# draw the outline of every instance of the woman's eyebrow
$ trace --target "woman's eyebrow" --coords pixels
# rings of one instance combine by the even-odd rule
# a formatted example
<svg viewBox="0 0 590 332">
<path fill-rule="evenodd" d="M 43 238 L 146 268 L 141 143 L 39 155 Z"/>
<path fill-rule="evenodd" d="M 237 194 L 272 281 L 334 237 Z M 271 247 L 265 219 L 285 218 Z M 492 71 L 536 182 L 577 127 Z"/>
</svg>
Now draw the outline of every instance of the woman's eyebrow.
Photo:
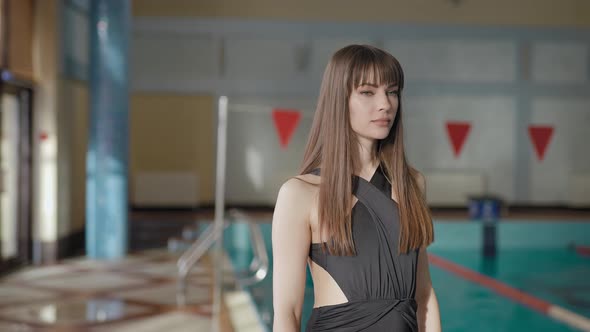
<svg viewBox="0 0 590 332">
<path fill-rule="evenodd" d="M 359 85 L 358 88 L 365 86 L 369 86 L 374 88 L 378 88 L 379 86 L 377 84 L 373 83 L 364 82 Z M 391 84 L 387 86 L 387 89 L 397 89 L 400 87 L 396 84 Z"/>
<path fill-rule="evenodd" d="M 363 84 L 362 82 L 359 86 L 359 87 L 366 86 L 370 86 L 376 88 L 378 87 L 377 84 L 365 82 Z"/>
</svg>

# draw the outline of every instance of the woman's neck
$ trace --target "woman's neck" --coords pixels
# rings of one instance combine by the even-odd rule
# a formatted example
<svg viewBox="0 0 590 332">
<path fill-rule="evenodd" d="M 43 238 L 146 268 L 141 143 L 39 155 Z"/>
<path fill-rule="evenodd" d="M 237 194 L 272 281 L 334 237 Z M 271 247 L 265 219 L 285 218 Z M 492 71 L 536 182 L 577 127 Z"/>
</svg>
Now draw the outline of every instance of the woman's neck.
<svg viewBox="0 0 590 332">
<path fill-rule="evenodd" d="M 359 139 L 359 149 L 358 153 L 359 157 L 360 165 L 359 175 L 363 177 L 370 177 L 378 165 L 378 159 L 374 150 L 376 147 L 376 141 L 367 139 Z"/>
</svg>

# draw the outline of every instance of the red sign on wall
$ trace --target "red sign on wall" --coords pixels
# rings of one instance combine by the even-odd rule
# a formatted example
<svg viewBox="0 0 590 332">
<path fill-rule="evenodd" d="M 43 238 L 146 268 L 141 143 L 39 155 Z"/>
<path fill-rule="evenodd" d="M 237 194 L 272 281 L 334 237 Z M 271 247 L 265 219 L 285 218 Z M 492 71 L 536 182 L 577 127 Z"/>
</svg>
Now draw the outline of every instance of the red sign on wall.
<svg viewBox="0 0 590 332">
<path fill-rule="evenodd" d="M 544 126 L 532 125 L 528 127 L 529 135 L 535 149 L 536 155 L 538 160 L 541 161 L 543 160 L 548 146 L 551 139 L 553 135 L 554 130 L 554 126 Z"/>
<path fill-rule="evenodd" d="M 471 122 L 448 121 L 446 124 L 447 133 L 451 143 L 454 153 L 456 159 L 461 153 L 463 147 L 471 128 Z"/>
<path fill-rule="evenodd" d="M 287 148 L 291 138 L 298 124 L 301 117 L 301 112 L 297 110 L 291 109 L 274 109 L 272 112 L 272 116 L 279 139 L 280 144 L 283 149 Z"/>
</svg>

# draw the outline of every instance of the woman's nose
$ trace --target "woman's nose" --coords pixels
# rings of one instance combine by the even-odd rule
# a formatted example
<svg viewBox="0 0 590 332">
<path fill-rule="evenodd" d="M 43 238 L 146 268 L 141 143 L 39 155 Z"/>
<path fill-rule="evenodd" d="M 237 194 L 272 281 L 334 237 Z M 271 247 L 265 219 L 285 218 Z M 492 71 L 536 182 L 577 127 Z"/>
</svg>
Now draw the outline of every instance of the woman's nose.
<svg viewBox="0 0 590 332">
<path fill-rule="evenodd" d="M 387 96 L 387 92 L 383 93 L 379 93 L 378 104 L 379 109 L 380 111 L 382 110 L 387 111 L 391 109 L 392 107 L 391 101 L 388 95 Z"/>
</svg>

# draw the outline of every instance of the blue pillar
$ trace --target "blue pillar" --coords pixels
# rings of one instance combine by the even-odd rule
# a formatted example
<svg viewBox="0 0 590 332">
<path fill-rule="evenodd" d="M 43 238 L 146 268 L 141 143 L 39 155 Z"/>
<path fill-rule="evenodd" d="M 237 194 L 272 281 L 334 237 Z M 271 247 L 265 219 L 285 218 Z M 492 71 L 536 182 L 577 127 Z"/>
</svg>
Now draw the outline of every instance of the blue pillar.
<svg viewBox="0 0 590 332">
<path fill-rule="evenodd" d="M 130 27 L 130 2 L 126 0 L 91 0 L 89 15 L 89 46 L 90 50 L 89 73 L 90 102 L 89 135 L 87 162 L 86 251 L 89 258 L 110 259 L 124 257 L 127 251 L 128 198 L 128 113 L 128 51 Z"/>
</svg>

